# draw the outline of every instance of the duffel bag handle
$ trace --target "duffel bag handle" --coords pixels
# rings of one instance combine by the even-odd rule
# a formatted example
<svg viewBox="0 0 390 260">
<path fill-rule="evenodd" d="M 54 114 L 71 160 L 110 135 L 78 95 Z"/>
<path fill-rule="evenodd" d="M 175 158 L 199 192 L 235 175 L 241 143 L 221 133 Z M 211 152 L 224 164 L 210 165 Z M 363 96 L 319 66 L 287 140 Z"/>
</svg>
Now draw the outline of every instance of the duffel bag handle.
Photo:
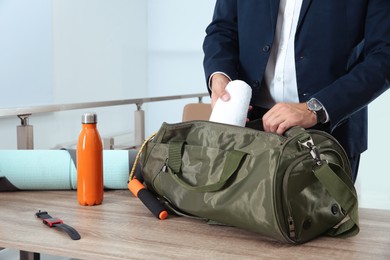
<svg viewBox="0 0 390 260">
<path fill-rule="evenodd" d="M 351 179 L 349 178 L 347 174 L 339 165 L 333 164 L 322 163 L 322 164 L 314 168 L 313 171 L 318 180 L 325 186 L 327 190 L 334 199 L 339 203 L 342 208 L 347 214 L 349 218 L 342 222 L 331 230 L 329 230 L 327 234 L 331 236 L 351 236 L 356 234 L 359 232 L 358 211 L 357 194 Z"/>
<path fill-rule="evenodd" d="M 171 142 L 169 146 L 168 168 L 168 172 L 177 183 L 183 187 L 188 190 L 202 192 L 212 192 L 216 191 L 221 190 L 226 183 L 238 169 L 239 166 L 246 153 L 239 151 L 235 150 L 229 151 L 227 153 L 226 161 L 223 168 L 220 178 L 217 182 L 210 184 L 198 186 L 194 186 L 186 182 L 178 176 L 181 172 L 181 166 L 183 149 L 185 145 L 185 142 L 177 141 L 179 142 Z"/>
</svg>

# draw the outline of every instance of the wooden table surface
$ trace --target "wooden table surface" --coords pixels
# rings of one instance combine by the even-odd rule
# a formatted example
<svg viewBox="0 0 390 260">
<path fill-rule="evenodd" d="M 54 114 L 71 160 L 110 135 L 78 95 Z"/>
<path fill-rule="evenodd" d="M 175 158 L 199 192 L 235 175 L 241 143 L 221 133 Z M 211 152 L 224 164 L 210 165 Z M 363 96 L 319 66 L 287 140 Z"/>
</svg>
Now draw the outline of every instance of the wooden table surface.
<svg viewBox="0 0 390 260">
<path fill-rule="evenodd" d="M 348 239 L 322 237 L 302 245 L 292 245 L 271 241 L 254 233 L 231 227 L 215 226 L 208 225 L 201 221 L 182 217 L 171 216 L 167 219 L 162 221 L 155 218 L 143 205 L 139 200 L 135 198 L 126 190 L 119 191 L 106 191 L 103 204 L 98 206 L 88 207 L 80 206 L 77 201 L 75 191 L 42 191 L 4 192 L 0 193 L 0 247 L 82 259 L 270 259 L 390 259 L 390 211 L 382 210 L 360 209 L 361 232 L 356 236 Z M 47 211 L 51 216 L 60 218 L 67 224 L 77 229 L 81 235 L 81 239 L 76 241 L 70 239 L 65 232 L 45 226 L 34 214 L 40 209 Z"/>
</svg>

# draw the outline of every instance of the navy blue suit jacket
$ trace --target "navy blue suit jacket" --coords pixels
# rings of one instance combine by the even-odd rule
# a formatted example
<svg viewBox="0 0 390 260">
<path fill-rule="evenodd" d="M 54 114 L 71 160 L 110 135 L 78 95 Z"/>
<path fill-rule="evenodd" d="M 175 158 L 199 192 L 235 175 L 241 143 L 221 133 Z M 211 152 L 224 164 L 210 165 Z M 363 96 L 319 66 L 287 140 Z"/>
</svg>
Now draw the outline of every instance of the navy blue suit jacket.
<svg viewBox="0 0 390 260">
<path fill-rule="evenodd" d="M 349 156 L 355 156 L 367 149 L 367 105 L 382 93 L 389 88 L 390 70 L 390 0 L 303 0 L 295 38 L 295 60 L 298 91 L 300 102 L 304 102 L 315 96 L 325 107 L 331 119 L 324 130 L 332 133 L 345 148 Z M 251 102 L 256 106 L 256 97 L 260 94 L 266 66 L 273 42 L 279 5 L 279 0 L 217 0 L 212 22 L 207 28 L 203 47 L 205 55 L 204 68 L 207 80 L 216 71 L 224 72 L 233 79 L 242 79 L 252 87 L 253 98 Z"/>
</svg>

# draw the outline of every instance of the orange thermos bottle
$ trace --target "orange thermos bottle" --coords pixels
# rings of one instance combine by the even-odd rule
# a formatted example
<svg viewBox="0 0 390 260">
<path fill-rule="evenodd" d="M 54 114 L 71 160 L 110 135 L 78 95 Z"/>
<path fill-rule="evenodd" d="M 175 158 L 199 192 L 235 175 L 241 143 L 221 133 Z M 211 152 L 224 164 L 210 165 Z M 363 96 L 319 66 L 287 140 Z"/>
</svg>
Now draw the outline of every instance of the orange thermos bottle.
<svg viewBox="0 0 390 260">
<path fill-rule="evenodd" d="M 94 113 L 84 113 L 82 116 L 82 129 L 79 136 L 77 147 L 77 192 L 78 200 L 81 205 L 88 206 L 98 205 L 102 203 L 103 199 L 104 186 L 103 185 L 103 151 L 101 138 L 97 129 L 97 115 Z"/>
</svg>

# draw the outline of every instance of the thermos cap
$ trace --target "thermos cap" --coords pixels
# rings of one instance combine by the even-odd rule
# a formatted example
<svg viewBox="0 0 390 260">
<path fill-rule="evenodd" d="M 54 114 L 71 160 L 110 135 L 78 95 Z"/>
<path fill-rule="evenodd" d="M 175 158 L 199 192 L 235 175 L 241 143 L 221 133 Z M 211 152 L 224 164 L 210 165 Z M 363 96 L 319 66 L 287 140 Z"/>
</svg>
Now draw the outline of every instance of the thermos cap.
<svg viewBox="0 0 390 260">
<path fill-rule="evenodd" d="M 97 117 L 96 113 L 92 113 L 88 112 L 89 113 L 84 113 L 82 116 L 82 123 L 85 124 L 96 124 L 97 122 Z"/>
</svg>

